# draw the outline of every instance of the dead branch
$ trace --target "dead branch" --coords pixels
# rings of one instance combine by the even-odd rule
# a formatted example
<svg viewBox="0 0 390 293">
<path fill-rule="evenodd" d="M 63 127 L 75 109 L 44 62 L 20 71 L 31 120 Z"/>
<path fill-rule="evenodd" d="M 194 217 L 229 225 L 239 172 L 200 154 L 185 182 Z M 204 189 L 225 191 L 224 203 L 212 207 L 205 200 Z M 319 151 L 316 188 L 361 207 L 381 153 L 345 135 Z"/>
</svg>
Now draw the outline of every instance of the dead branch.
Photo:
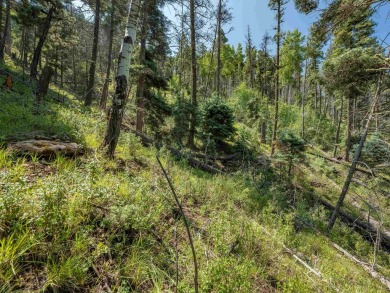
<svg viewBox="0 0 390 293">
<path fill-rule="evenodd" d="M 332 242 L 331 241 L 332 246 L 342 253 L 342 254 L 350 259 L 355 263 L 360 266 L 374 278 L 378 280 L 383 284 L 390 290 L 390 280 L 386 278 L 385 277 L 374 270 L 369 266 L 365 263 L 361 261 L 342 248 L 336 244 Z"/>
<path fill-rule="evenodd" d="M 198 293 L 198 267 L 197 263 L 196 252 L 194 246 L 192 237 L 186 215 L 185 214 L 183 210 L 183 208 L 180 202 L 173 186 L 169 178 L 167 173 L 162 164 L 158 156 L 156 156 L 156 158 L 163 172 L 166 179 L 171 190 L 177 205 L 183 218 L 189 241 L 190 246 L 192 251 L 194 267 L 194 278 L 195 292 Z"/>
</svg>

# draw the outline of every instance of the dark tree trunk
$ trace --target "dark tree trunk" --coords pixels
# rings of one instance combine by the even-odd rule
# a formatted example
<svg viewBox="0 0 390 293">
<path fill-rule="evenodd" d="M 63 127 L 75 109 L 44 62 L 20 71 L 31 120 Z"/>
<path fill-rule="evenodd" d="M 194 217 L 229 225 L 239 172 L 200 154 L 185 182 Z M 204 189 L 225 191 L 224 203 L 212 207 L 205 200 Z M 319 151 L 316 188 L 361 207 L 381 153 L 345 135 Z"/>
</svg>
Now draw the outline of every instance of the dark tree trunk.
<svg viewBox="0 0 390 293">
<path fill-rule="evenodd" d="M 63 89 L 64 85 L 64 79 L 63 70 L 64 72 L 63 67 L 63 56 L 61 53 L 60 64 L 60 85 Z"/>
<path fill-rule="evenodd" d="M 72 69 L 73 73 L 72 71 L 73 83 L 73 88 L 75 92 L 77 89 L 77 84 L 76 86 L 77 82 L 76 70 L 75 57 L 75 48 L 73 48 L 72 51 Z"/>
<path fill-rule="evenodd" d="M 0 0 L 0 39 L 2 39 L 2 35 L 1 34 L 2 30 L 2 26 L 3 12 L 3 6 L 4 0 Z"/>
<path fill-rule="evenodd" d="M 20 62 L 22 66 L 22 77 L 24 81 L 25 75 L 25 69 L 27 61 L 27 31 L 25 27 L 23 27 L 22 36 L 22 43 L 20 57 Z"/>
<path fill-rule="evenodd" d="M 11 55 L 12 42 L 11 25 L 11 19 L 10 10 L 6 9 L 7 15 L 6 17 L 10 19 L 7 22 L 6 20 L 6 25 L 5 29 L 7 32 L 5 39 L 5 52 L 9 55 Z M 11 4 L 8 5 L 11 6 Z"/>
<path fill-rule="evenodd" d="M 59 58 L 58 53 L 58 46 L 56 46 L 55 53 L 54 70 L 54 84 L 58 84 L 58 56 Z"/>
<path fill-rule="evenodd" d="M 267 126 L 266 121 L 263 121 L 261 125 L 261 143 L 264 143 L 265 145 L 266 141 L 266 134 Z"/>
<path fill-rule="evenodd" d="M 8 31 L 8 27 L 10 22 L 10 0 L 6 0 L 6 19 L 5 23 L 3 36 L 2 36 L 0 44 L 0 60 L 3 61 L 4 61 L 4 55 L 6 43 Z"/>
<path fill-rule="evenodd" d="M 145 105 L 145 99 L 144 94 L 146 76 L 143 69 L 139 77 L 137 90 L 136 97 L 137 108 L 136 117 L 136 131 L 143 132 L 144 125 Z M 140 39 L 139 63 L 145 67 L 146 38 L 147 37 L 148 21 L 147 23 L 149 5 L 148 0 L 144 1 L 144 2 L 141 31 L 140 34 L 141 41 Z"/>
<path fill-rule="evenodd" d="M 339 212 L 349 189 L 350 184 L 354 174 L 356 170 L 357 164 L 361 154 L 369 129 L 371 120 L 372 120 L 377 103 L 379 99 L 380 83 L 378 83 L 378 88 L 373 101 L 371 107 L 368 118 L 366 123 L 365 128 L 361 137 L 359 145 L 357 149 L 346 179 L 337 203 L 328 224 L 328 233 L 330 232 L 334 225 Z M 349 98 L 348 101 L 348 108 L 352 109 L 353 99 Z M 350 109 L 347 110 L 350 111 Z"/>
<path fill-rule="evenodd" d="M 301 111 L 302 127 L 301 134 L 303 140 L 305 137 L 305 102 L 307 94 L 307 89 L 306 91 L 307 83 L 308 64 L 309 59 L 307 55 L 307 51 L 306 50 L 305 70 L 304 68 L 305 71 L 303 85 L 302 84 L 303 87 L 301 91 L 302 92 L 301 103 Z M 307 41 L 306 46 L 308 49 L 308 43 Z"/>
<path fill-rule="evenodd" d="M 35 101 L 37 106 L 40 104 L 42 100 L 47 94 L 50 82 L 50 80 L 54 72 L 53 68 L 47 65 L 46 65 L 43 70 L 38 82 L 38 85 L 35 93 L 36 99 Z"/>
<path fill-rule="evenodd" d="M 54 7 L 51 7 L 48 12 L 46 18 L 44 25 L 42 29 L 42 32 L 37 45 L 34 52 L 33 58 L 31 63 L 30 74 L 30 78 L 34 80 L 38 79 L 37 78 L 38 71 L 37 70 L 39 62 L 41 58 L 42 49 L 48 34 L 53 16 L 54 12 Z"/>
<path fill-rule="evenodd" d="M 110 113 L 110 117 L 105 136 L 103 145 L 108 146 L 107 152 L 111 159 L 114 155 L 116 147 L 119 137 L 121 124 L 123 117 L 127 99 L 127 87 L 128 83 L 125 76 L 116 76 L 116 82 L 115 97 Z"/>
<path fill-rule="evenodd" d="M 337 150 L 339 142 L 340 136 L 341 125 L 342 121 L 343 113 L 343 108 L 344 100 L 342 97 L 341 104 L 340 113 L 339 118 L 337 130 L 336 132 L 335 145 L 333 156 L 335 158 L 336 158 Z"/>
<path fill-rule="evenodd" d="M 350 161 L 350 157 L 349 153 L 351 148 L 351 140 L 352 126 L 353 120 L 352 122 L 353 103 L 353 99 L 350 95 L 347 99 L 347 104 L 348 102 L 347 109 L 347 131 L 346 135 L 345 152 L 345 161 L 349 162 Z"/>
<path fill-rule="evenodd" d="M 282 9 L 280 1 L 278 1 L 277 16 L 277 31 L 276 40 L 277 48 L 276 55 L 277 53 L 276 60 L 276 70 L 275 75 L 276 79 L 275 86 L 275 108 L 274 121 L 272 137 L 271 146 L 271 156 L 273 155 L 275 151 L 275 147 L 277 136 L 278 125 L 279 99 L 279 81 L 280 59 L 280 55 L 281 35 L 281 31 L 282 13 Z"/>
<path fill-rule="evenodd" d="M 94 28 L 94 34 L 91 61 L 89 72 L 87 91 L 85 99 L 85 106 L 91 106 L 93 99 L 94 95 L 95 79 L 96 64 L 97 60 L 98 48 L 99 37 L 100 17 L 100 0 L 96 0 L 95 5 L 96 5 L 95 9 Z"/>
<path fill-rule="evenodd" d="M 216 88 L 217 96 L 219 99 L 220 95 L 220 86 L 221 66 L 221 29 L 222 23 L 221 25 L 222 17 L 222 0 L 219 0 L 218 13 L 218 19 L 217 24 L 218 28 L 218 33 L 217 52 L 217 63 L 216 82 Z"/>
<path fill-rule="evenodd" d="M 190 117 L 190 125 L 188 143 L 189 147 L 194 147 L 194 143 L 196 123 L 197 119 L 196 115 L 197 111 L 197 71 L 196 48 L 196 43 L 195 20 L 195 0 L 190 0 L 190 13 L 191 47 L 191 80 L 192 84 L 191 91 L 191 99 L 192 107 Z M 195 284 L 195 285 L 197 289 L 197 284 Z"/>
<path fill-rule="evenodd" d="M 102 110 L 106 108 L 108 93 L 109 84 L 111 71 L 112 63 L 112 56 L 113 40 L 115 24 L 115 2 L 116 1 L 112 0 L 111 14 L 110 19 L 110 24 L 109 43 L 109 47 L 107 60 L 108 60 L 106 75 L 106 77 L 103 88 L 102 93 L 101 100 L 100 98 L 99 106 Z"/>
</svg>

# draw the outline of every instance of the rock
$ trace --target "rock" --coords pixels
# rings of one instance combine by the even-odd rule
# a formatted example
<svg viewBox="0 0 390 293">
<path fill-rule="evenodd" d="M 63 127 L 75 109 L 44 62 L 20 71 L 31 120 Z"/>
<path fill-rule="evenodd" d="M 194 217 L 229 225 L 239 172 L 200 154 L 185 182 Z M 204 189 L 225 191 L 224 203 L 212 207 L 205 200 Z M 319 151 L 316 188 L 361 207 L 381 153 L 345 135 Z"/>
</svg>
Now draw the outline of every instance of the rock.
<svg viewBox="0 0 390 293">
<path fill-rule="evenodd" d="M 81 148 L 75 143 L 62 142 L 58 140 L 54 141 L 46 140 L 40 140 L 35 139 L 31 140 L 21 141 L 9 144 L 8 148 L 13 151 L 20 154 L 35 155 L 41 157 L 50 157 L 58 155 L 56 154 L 61 154 L 65 156 L 73 156 L 78 155 L 83 153 Z"/>
</svg>

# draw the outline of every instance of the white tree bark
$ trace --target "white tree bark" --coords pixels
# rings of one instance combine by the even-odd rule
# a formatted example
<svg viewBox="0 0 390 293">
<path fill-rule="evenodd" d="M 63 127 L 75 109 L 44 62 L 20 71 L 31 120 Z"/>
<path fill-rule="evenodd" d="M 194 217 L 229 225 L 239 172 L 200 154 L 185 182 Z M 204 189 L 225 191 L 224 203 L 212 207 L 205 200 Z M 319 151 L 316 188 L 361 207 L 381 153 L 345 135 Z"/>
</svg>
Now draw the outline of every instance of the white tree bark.
<svg viewBox="0 0 390 293">
<path fill-rule="evenodd" d="M 138 23 L 141 0 L 132 0 L 130 4 L 126 29 L 119 56 L 116 78 L 116 85 L 114 98 L 110 112 L 110 116 L 103 144 L 103 147 L 108 146 L 107 154 L 113 158 L 119 137 L 121 124 L 125 109 L 127 97 L 127 92 L 130 70 L 131 59 L 135 44 L 137 27 Z"/>
<path fill-rule="evenodd" d="M 131 57 L 133 52 L 136 38 L 136 32 L 138 23 L 140 7 L 140 0 L 132 0 L 130 6 L 128 16 L 128 20 L 127 25 L 125 31 L 125 36 L 122 43 L 117 73 L 117 76 L 125 76 L 127 81 L 129 78 L 129 74 L 131 61 Z"/>
</svg>

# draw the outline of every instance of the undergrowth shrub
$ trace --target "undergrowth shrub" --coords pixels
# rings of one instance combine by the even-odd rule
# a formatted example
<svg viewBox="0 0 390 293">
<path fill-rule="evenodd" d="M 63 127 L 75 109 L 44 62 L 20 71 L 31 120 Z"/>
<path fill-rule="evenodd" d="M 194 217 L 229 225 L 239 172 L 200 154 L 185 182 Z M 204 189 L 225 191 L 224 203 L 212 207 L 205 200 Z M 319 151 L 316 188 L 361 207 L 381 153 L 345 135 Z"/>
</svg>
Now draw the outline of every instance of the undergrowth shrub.
<svg viewBox="0 0 390 293">
<path fill-rule="evenodd" d="M 292 132 L 287 130 L 280 132 L 277 140 L 278 158 L 283 161 L 283 160 L 287 162 L 288 167 L 287 172 L 288 176 L 291 176 L 292 172 L 293 163 L 302 160 L 304 157 L 305 143 L 302 139 L 298 137 Z"/>
<path fill-rule="evenodd" d="M 220 100 L 221 99 L 213 98 L 205 103 L 200 113 L 200 120 L 201 132 L 203 137 L 209 137 L 216 142 L 217 145 L 220 145 L 227 140 L 231 138 L 235 131 L 234 126 L 234 117 L 232 109 L 225 103 Z"/>
<path fill-rule="evenodd" d="M 381 139 L 379 135 L 375 133 L 365 142 L 364 146 L 362 151 L 360 160 L 366 163 L 372 167 L 378 164 L 382 164 L 388 162 L 390 159 L 390 145 Z M 353 146 L 352 153 L 354 154 L 358 147 L 358 143 Z"/>
</svg>

